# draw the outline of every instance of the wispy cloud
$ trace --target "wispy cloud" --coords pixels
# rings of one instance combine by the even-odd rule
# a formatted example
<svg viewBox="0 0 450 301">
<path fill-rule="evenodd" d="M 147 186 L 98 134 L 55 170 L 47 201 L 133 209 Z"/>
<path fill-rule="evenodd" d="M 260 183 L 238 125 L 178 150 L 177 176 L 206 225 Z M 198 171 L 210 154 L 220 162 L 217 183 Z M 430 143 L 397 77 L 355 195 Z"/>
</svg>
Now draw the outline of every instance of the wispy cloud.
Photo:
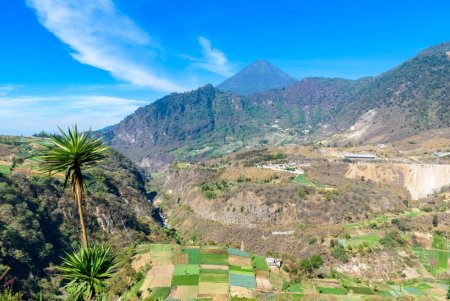
<svg viewBox="0 0 450 301">
<path fill-rule="evenodd" d="M 0 97 L 8 94 L 12 91 L 13 91 L 21 87 L 20 85 L 6 84 L 2 85 L 0 85 Z"/>
<path fill-rule="evenodd" d="M 198 40 L 203 56 L 199 58 L 187 55 L 180 55 L 186 59 L 192 61 L 192 66 L 206 70 L 215 73 L 226 76 L 232 75 L 233 71 L 233 66 L 229 61 L 226 55 L 220 50 L 212 47 L 211 41 L 205 37 L 199 36 Z"/>
<path fill-rule="evenodd" d="M 73 49 L 72 57 L 81 63 L 89 65 L 110 72 L 115 78 L 129 82 L 135 85 L 170 92 L 187 90 L 169 79 L 164 78 L 157 74 L 156 69 L 151 63 L 160 46 L 152 40 L 149 35 L 129 18 L 116 9 L 112 0 L 80 0 L 76 1 L 58 0 L 27 0 L 28 6 L 34 9 L 41 24 L 63 42 Z"/>
<path fill-rule="evenodd" d="M 147 101 L 132 99 L 98 95 L 70 95 L 66 96 L 51 96 L 47 97 L 43 96 L 36 97 L 30 96 L 0 96 L 0 127 L 2 130 L 2 134 L 31 134 L 43 130 L 54 132 L 58 125 L 64 127 L 77 123 L 82 129 L 97 129 L 114 124 L 120 121 L 124 116 L 132 113 L 139 107 L 148 104 Z"/>
</svg>

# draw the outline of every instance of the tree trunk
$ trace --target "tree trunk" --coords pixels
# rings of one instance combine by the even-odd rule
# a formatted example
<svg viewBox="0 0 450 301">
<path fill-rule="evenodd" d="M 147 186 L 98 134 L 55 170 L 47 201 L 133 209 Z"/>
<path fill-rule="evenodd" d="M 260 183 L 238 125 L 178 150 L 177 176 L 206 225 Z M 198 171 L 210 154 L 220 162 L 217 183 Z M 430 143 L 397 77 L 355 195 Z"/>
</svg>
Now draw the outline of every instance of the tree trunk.
<svg viewBox="0 0 450 301">
<path fill-rule="evenodd" d="M 72 193 L 74 197 L 77 204 L 82 235 L 82 243 L 83 247 L 88 247 L 88 242 L 86 226 L 84 221 L 83 204 L 82 205 L 84 188 L 83 177 L 81 171 L 82 170 L 76 169 L 73 174 L 72 177 Z"/>
</svg>

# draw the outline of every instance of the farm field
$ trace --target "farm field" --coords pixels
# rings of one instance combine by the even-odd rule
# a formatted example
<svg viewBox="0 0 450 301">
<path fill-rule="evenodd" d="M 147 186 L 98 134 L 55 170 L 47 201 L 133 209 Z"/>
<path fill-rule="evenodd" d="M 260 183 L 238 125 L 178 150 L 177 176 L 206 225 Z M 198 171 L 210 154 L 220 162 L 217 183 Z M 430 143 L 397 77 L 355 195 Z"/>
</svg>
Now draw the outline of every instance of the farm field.
<svg viewBox="0 0 450 301">
<path fill-rule="evenodd" d="M 448 242 L 446 238 L 442 236 L 434 234 L 433 238 L 432 245 L 431 249 L 418 246 L 413 246 L 412 249 L 413 253 L 418 257 L 426 269 L 432 274 L 436 276 L 442 275 L 448 273 L 448 263 L 449 255 L 450 251 Z"/>
<path fill-rule="evenodd" d="M 291 283 L 287 275 L 281 272 L 276 268 L 269 268 L 264 257 L 235 249 L 215 246 L 189 247 L 165 244 L 149 244 L 138 246 L 133 257 L 133 266 L 137 272 L 142 272 L 145 276 L 120 297 L 122 301 L 143 299 L 147 301 L 154 300 L 182 301 L 187 300 L 202 300 L 206 301 L 221 300 L 310 300 L 319 296 L 321 300 L 381 300 L 392 300 L 402 297 L 414 298 L 428 295 L 433 291 L 446 289 L 446 284 L 442 282 L 427 283 L 417 282 L 408 285 L 379 283 L 363 284 L 346 278 L 340 279 L 313 279 L 300 283 L 292 283 L 286 287 L 283 283 Z M 366 235 L 349 240 L 350 243 L 378 243 L 379 238 L 375 235 Z M 447 242 L 437 237 L 435 245 L 442 246 Z"/>
</svg>

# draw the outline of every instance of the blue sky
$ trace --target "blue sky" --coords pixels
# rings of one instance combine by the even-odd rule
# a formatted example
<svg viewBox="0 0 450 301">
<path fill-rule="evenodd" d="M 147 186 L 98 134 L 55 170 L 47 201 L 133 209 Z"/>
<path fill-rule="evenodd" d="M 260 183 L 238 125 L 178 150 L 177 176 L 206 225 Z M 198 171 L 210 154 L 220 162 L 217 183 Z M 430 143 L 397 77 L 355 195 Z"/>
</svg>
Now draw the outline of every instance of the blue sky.
<svg viewBox="0 0 450 301">
<path fill-rule="evenodd" d="M 208 83 L 217 84 L 255 60 L 266 59 L 298 79 L 308 76 L 320 76 L 354 78 L 379 74 L 399 64 L 427 47 L 450 40 L 450 1 L 398 1 L 376 0 L 354 1 L 268 1 L 230 1 L 110 0 L 6 0 L 0 2 L 0 133 L 28 135 L 42 130 L 53 131 L 57 127 L 77 123 L 83 128 L 99 128 L 116 123 L 140 106 L 145 105 L 171 92 L 191 90 Z"/>
</svg>

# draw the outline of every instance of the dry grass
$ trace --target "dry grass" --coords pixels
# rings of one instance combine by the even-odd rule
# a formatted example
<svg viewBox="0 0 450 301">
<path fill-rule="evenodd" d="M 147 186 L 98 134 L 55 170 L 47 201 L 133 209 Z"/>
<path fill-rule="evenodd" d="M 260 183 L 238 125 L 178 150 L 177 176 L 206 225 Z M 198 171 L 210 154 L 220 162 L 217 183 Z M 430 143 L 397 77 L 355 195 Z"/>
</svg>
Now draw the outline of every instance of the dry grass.
<svg viewBox="0 0 450 301">
<path fill-rule="evenodd" d="M 269 279 L 269 272 L 267 271 L 259 270 L 255 270 L 256 279 L 257 287 L 258 290 L 267 291 L 271 291 L 273 287 Z"/>
<path fill-rule="evenodd" d="M 188 260 L 188 254 L 174 254 L 174 260 L 173 260 L 175 265 L 184 265 L 189 263 Z"/>
<path fill-rule="evenodd" d="M 172 291 L 169 297 L 173 299 L 187 300 L 191 300 L 196 298 L 198 293 L 198 286 L 179 286 L 174 290 Z"/>
<path fill-rule="evenodd" d="M 254 298 L 255 296 L 255 291 L 247 288 L 235 286 L 230 286 L 230 293 L 232 297 L 250 298 Z"/>
<path fill-rule="evenodd" d="M 132 268 L 136 271 L 140 270 L 144 267 L 151 262 L 150 253 L 143 253 L 145 254 L 136 255 L 132 260 L 132 264 L 131 262 Z"/>
<path fill-rule="evenodd" d="M 432 247 L 432 236 L 430 235 L 425 234 L 417 232 L 415 232 L 412 238 L 413 242 L 423 248 L 431 249 Z"/>
<path fill-rule="evenodd" d="M 291 174 L 285 172 L 275 171 L 273 170 L 254 167 L 229 167 L 224 170 L 225 171 L 221 174 L 220 179 L 227 180 L 236 180 L 241 177 L 248 178 L 252 180 L 262 180 L 269 179 L 277 175 L 281 178 L 290 176 Z"/>
<path fill-rule="evenodd" d="M 221 295 L 228 294 L 229 284 L 227 283 L 218 283 L 202 282 L 200 283 L 199 284 L 199 292 L 198 290 L 199 295 L 211 295 L 209 296 L 216 295 Z"/>
<path fill-rule="evenodd" d="M 219 255 L 228 254 L 227 251 L 227 250 L 219 248 L 210 248 L 206 249 L 204 247 L 201 251 L 202 254 L 214 254 Z"/>
<path fill-rule="evenodd" d="M 229 255 L 228 258 L 228 264 L 231 265 L 238 266 L 242 266 L 251 267 L 252 265 L 251 259 L 249 258 L 233 255 Z"/>
<path fill-rule="evenodd" d="M 161 266 L 173 264 L 173 253 L 170 251 L 153 251 L 153 249 L 150 253 L 152 262 L 156 265 L 163 265 Z"/>
<path fill-rule="evenodd" d="M 141 287 L 142 295 L 143 298 L 146 298 L 149 294 L 147 288 L 164 287 L 171 287 L 172 278 L 174 269 L 174 265 L 167 265 L 165 266 L 155 266 L 148 271 L 145 279 Z"/>
<path fill-rule="evenodd" d="M 200 265 L 200 268 L 203 269 L 212 269 L 225 270 L 229 270 L 229 266 L 219 265 L 213 265 L 204 264 Z"/>
</svg>

